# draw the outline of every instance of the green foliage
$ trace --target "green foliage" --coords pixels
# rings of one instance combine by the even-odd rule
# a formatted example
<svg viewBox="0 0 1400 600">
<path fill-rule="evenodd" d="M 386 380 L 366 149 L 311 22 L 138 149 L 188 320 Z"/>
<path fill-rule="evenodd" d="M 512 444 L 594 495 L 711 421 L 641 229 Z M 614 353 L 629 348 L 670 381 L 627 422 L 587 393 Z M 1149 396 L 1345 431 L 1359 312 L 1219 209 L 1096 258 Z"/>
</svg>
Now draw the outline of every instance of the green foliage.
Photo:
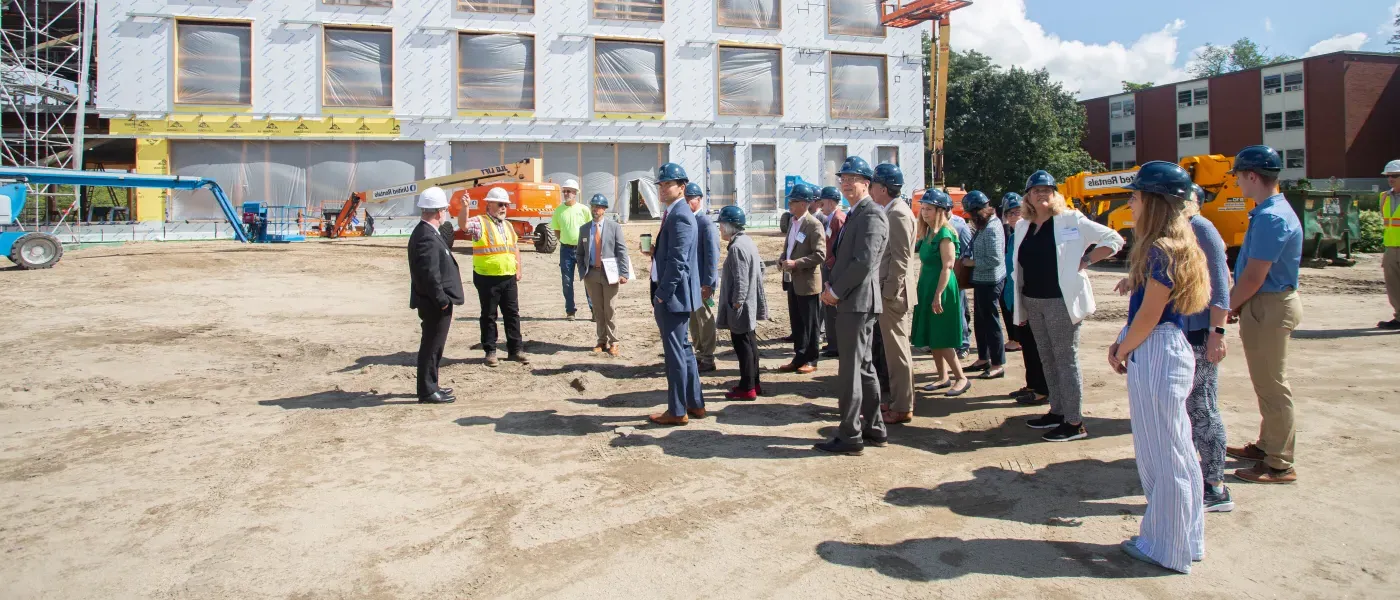
<svg viewBox="0 0 1400 600">
<path fill-rule="evenodd" d="M 1139 83 L 1127 81 L 1122 81 L 1123 91 L 1130 93 L 1149 89 L 1155 86 L 1154 82 Z"/>
<path fill-rule="evenodd" d="M 1389 40 L 1388 45 L 1392 47 L 1392 52 L 1395 53 L 1400 54 L 1400 7 L 1397 7 L 1393 25 L 1395 31 Z"/>
<path fill-rule="evenodd" d="M 1269 55 L 1267 47 L 1262 47 L 1245 36 L 1228 46 L 1219 46 L 1207 43 L 1187 65 L 1187 70 L 1193 77 L 1203 78 L 1295 60 L 1295 57 L 1283 54 Z"/>
<path fill-rule="evenodd" d="M 992 64 L 990 57 L 975 51 L 951 53 L 947 105 L 947 146 L 945 158 L 946 180 L 950 185 L 962 185 L 983 191 L 994 197 L 1007 190 L 1020 191 L 1026 178 L 1037 169 L 1044 169 L 1061 178 L 1083 171 L 1094 171 L 1103 167 L 1079 145 L 1086 129 L 1086 113 L 1073 94 L 1051 79 L 1047 70 L 1028 71 L 1018 68 L 1004 69 Z"/>
<path fill-rule="evenodd" d="M 1370 253 L 1375 252 L 1382 252 L 1384 248 L 1383 239 L 1384 233 L 1383 220 L 1379 210 L 1365 210 L 1360 213 L 1360 238 L 1353 246 L 1353 251 Z"/>
</svg>

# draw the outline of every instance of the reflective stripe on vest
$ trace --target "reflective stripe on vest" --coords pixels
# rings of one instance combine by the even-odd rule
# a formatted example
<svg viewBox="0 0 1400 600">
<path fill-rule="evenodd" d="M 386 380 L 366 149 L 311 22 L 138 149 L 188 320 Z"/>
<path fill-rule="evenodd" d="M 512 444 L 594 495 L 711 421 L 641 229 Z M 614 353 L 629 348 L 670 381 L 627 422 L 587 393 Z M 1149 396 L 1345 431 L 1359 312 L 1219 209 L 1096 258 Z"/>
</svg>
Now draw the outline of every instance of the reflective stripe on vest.
<svg viewBox="0 0 1400 600">
<path fill-rule="evenodd" d="M 1385 247 L 1400 247 L 1400 204 L 1392 192 L 1386 192 L 1381 195 L 1381 209 L 1383 220 L 1383 242 Z"/>
<path fill-rule="evenodd" d="M 477 273 L 490 276 L 512 275 L 516 273 L 517 266 L 515 262 L 516 237 L 513 228 L 508 224 L 503 223 L 498 225 L 486 215 L 479 215 L 478 219 L 481 233 L 473 245 L 473 270 Z"/>
</svg>

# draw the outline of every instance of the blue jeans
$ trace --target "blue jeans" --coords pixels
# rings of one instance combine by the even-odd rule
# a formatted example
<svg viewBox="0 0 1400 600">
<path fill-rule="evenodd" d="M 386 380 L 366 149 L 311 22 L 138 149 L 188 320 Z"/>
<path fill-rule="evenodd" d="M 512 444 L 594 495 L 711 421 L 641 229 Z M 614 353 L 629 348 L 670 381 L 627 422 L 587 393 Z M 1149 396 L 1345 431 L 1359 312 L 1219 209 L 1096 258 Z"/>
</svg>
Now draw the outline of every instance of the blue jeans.
<svg viewBox="0 0 1400 600">
<path fill-rule="evenodd" d="M 564 297 L 566 312 L 572 314 L 576 312 L 576 306 L 574 292 L 574 287 L 577 257 L 575 251 L 576 246 L 560 244 L 559 249 L 559 263 L 561 275 L 562 291 Z M 591 310 L 591 299 L 587 299 Z"/>
</svg>

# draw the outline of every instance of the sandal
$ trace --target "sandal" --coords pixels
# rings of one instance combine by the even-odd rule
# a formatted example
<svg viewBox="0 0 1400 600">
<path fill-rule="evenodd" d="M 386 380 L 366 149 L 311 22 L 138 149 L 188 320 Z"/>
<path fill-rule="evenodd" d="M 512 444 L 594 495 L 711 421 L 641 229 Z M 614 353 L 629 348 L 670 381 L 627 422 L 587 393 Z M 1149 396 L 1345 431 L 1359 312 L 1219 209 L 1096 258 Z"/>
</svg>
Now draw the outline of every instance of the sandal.
<svg viewBox="0 0 1400 600">
<path fill-rule="evenodd" d="M 1010 353 L 1019 352 L 1023 349 L 1021 345 L 1017 345 L 1013 347 L 1009 344 L 1004 347 L 1005 352 Z"/>
<path fill-rule="evenodd" d="M 972 383 L 970 378 L 964 377 L 963 380 L 967 385 L 961 389 L 953 388 L 944 394 L 947 397 L 953 397 L 960 396 L 971 390 Z"/>
<path fill-rule="evenodd" d="M 1002 367 L 996 367 L 996 369 L 983 372 L 978 378 L 987 380 L 1005 378 L 1005 369 Z"/>
<path fill-rule="evenodd" d="M 923 391 L 932 392 L 950 387 L 952 383 L 950 379 L 946 379 L 941 382 L 929 383 L 921 388 Z"/>
</svg>

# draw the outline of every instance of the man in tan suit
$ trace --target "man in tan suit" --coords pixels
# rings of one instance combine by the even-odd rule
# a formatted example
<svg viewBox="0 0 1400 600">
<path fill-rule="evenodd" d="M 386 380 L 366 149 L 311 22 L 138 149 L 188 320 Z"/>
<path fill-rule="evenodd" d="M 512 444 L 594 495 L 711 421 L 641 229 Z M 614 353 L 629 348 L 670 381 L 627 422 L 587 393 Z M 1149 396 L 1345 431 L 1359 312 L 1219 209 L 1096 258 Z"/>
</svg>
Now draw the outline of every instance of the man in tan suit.
<svg viewBox="0 0 1400 600">
<path fill-rule="evenodd" d="M 880 264 L 879 275 L 884 309 L 878 320 L 889 376 L 889 392 L 883 417 L 886 423 L 906 423 L 911 421 L 914 401 L 910 327 L 907 319 L 910 305 L 908 278 L 915 240 L 915 216 L 907 203 L 899 197 L 904 181 L 901 169 L 895 165 L 884 162 L 875 168 L 870 193 L 871 197 L 886 213 L 889 225 L 888 242 Z"/>
<path fill-rule="evenodd" d="M 787 196 L 790 214 L 794 215 L 779 264 L 783 274 L 783 287 L 787 294 L 790 321 L 794 343 L 795 356 L 790 363 L 779 368 L 780 372 L 812 373 L 816 368 L 819 357 L 821 311 L 819 297 L 823 287 L 820 266 L 825 262 L 826 252 L 824 229 L 819 220 L 808 212 L 808 208 L 817 198 L 819 193 L 816 187 L 808 184 L 796 184 Z"/>
</svg>

